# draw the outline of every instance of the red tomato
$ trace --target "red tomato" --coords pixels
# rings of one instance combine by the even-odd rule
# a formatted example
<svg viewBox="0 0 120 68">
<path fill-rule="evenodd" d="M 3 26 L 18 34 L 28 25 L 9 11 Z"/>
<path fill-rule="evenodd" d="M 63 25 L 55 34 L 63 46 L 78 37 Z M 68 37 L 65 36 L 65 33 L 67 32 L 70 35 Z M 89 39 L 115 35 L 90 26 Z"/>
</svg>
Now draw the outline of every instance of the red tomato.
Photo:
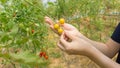
<svg viewBox="0 0 120 68">
<path fill-rule="evenodd" d="M 44 56 L 44 57 L 47 61 L 48 57 L 48 56 Z"/>
<path fill-rule="evenodd" d="M 32 30 L 32 33 L 34 33 L 34 30 Z"/>
<path fill-rule="evenodd" d="M 43 52 L 40 52 L 39 56 L 42 57 L 43 56 Z"/>
<path fill-rule="evenodd" d="M 46 52 L 43 52 L 43 56 L 45 57 L 46 56 Z"/>
</svg>

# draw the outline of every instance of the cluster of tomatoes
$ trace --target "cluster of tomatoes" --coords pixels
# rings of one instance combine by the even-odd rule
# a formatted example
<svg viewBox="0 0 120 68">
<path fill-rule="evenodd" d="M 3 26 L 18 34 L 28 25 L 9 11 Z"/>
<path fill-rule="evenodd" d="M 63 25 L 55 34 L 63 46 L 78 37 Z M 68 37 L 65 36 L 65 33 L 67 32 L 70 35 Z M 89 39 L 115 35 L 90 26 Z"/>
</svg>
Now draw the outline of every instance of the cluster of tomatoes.
<svg viewBox="0 0 120 68">
<path fill-rule="evenodd" d="M 47 61 L 48 57 L 47 54 L 45 53 L 47 52 L 40 52 L 39 55 L 39 57 L 44 57 Z"/>
<path fill-rule="evenodd" d="M 65 22 L 66 21 L 62 18 L 61 18 L 58 23 L 54 24 L 54 29 L 59 33 L 57 34 L 62 34 L 63 30 L 61 27 L 61 24 L 62 26 Z"/>
<path fill-rule="evenodd" d="M 65 21 L 62 17 L 57 24 L 56 22 L 54 25 L 54 30 L 55 28 L 56 32 L 59 32 L 57 33 L 61 35 L 63 31 L 62 27 L 61 27 L 65 22 Z M 47 54 L 45 53 L 47 52 L 40 52 L 39 55 L 39 57 L 44 57 L 47 61 L 48 57 Z M 34 33 L 34 30 L 32 30 L 32 33 Z"/>
</svg>

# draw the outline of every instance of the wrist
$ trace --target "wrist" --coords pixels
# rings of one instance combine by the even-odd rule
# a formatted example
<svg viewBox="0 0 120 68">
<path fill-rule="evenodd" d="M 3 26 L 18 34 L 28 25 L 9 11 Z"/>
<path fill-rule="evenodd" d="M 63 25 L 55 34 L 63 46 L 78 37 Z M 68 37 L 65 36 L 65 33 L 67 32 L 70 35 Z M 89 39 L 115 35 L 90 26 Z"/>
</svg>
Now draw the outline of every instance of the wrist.
<svg viewBox="0 0 120 68">
<path fill-rule="evenodd" d="M 88 46 L 83 48 L 83 49 L 78 52 L 80 54 L 78 55 L 83 55 L 87 57 L 91 57 L 92 54 L 94 54 L 94 47 L 92 45 L 88 45 Z"/>
<path fill-rule="evenodd" d="M 89 46 L 89 47 L 85 49 L 85 56 L 89 57 L 89 58 L 93 55 L 94 55 L 96 48 L 92 46 Z"/>
<path fill-rule="evenodd" d="M 120 65 L 113 61 L 102 53 L 97 49 L 96 48 L 92 46 L 88 51 L 89 51 L 86 56 L 96 63 L 97 64 L 102 68 L 118 68 Z"/>
</svg>

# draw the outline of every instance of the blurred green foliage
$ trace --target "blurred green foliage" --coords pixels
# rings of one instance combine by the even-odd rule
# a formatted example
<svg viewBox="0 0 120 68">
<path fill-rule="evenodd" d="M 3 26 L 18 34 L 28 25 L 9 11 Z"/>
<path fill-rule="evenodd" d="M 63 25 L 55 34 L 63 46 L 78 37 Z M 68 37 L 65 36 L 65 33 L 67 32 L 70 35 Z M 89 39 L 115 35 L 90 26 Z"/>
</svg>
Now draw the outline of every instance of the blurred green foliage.
<svg viewBox="0 0 120 68">
<path fill-rule="evenodd" d="M 119 20 L 120 14 L 120 0 L 56 0 L 56 2 L 47 2 L 47 6 L 42 3 L 42 0 L 0 0 L 0 57 L 2 57 L 7 61 L 11 63 L 15 63 L 16 62 L 20 64 L 22 68 L 26 68 L 27 67 L 32 68 L 37 66 L 38 67 L 47 67 L 49 61 L 47 61 L 41 58 L 41 60 L 37 54 L 41 51 L 46 51 L 48 47 L 51 42 L 48 41 L 51 39 L 47 38 L 46 38 L 48 34 L 48 29 L 45 23 L 44 22 L 44 17 L 47 16 L 51 17 L 53 20 L 57 20 L 60 18 L 65 18 L 66 22 L 71 24 L 75 26 L 78 30 L 89 38 L 97 41 L 101 41 L 105 42 L 112 33 Z M 54 53 L 50 54 L 55 57 L 59 57 L 61 55 Z"/>
</svg>

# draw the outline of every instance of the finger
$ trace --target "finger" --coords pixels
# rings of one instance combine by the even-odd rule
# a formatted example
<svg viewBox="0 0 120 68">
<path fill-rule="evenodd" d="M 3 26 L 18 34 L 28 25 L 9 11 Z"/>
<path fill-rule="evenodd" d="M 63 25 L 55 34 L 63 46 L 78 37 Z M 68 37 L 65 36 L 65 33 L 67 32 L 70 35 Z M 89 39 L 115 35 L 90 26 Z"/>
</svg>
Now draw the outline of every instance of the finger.
<svg viewBox="0 0 120 68">
<path fill-rule="evenodd" d="M 64 34 L 64 38 L 67 42 L 69 38 Z"/>
<path fill-rule="evenodd" d="M 48 24 L 53 26 L 53 22 L 54 23 L 49 17 L 45 17 L 45 22 L 48 23 Z"/>
<path fill-rule="evenodd" d="M 67 31 L 64 31 L 65 34 L 69 39 L 74 40 L 76 39 L 76 35 L 75 37 L 71 32 Z"/>
<path fill-rule="evenodd" d="M 63 38 L 67 41 L 68 39 L 68 37 Z"/>
<path fill-rule="evenodd" d="M 65 35 L 65 32 L 63 38 L 64 36 L 64 40 L 68 41 L 66 42 L 71 42 L 72 40 Z"/>
<path fill-rule="evenodd" d="M 57 45 L 63 52 L 65 50 L 61 43 L 59 42 L 58 41 Z"/>
<path fill-rule="evenodd" d="M 54 25 L 52 20 L 48 17 L 45 17 L 45 22 L 47 22 L 52 30 L 53 31 L 57 34 L 59 35 L 59 33 L 54 29 Z"/>
<path fill-rule="evenodd" d="M 60 38 L 60 41 L 63 47 L 66 48 L 68 44 L 68 43 L 64 38 L 64 33 L 63 33 Z"/>
</svg>

